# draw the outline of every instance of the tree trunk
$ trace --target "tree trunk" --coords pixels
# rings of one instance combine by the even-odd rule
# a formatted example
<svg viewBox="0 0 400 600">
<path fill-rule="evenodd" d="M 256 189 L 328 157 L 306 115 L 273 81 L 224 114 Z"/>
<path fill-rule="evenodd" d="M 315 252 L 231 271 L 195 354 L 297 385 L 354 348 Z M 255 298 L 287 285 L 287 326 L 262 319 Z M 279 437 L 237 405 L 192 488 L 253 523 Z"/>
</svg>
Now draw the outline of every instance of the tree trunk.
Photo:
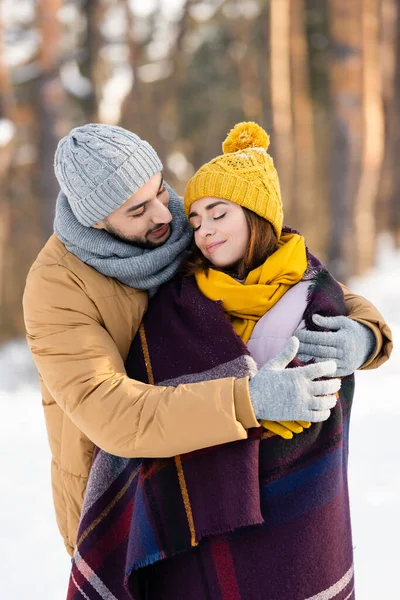
<svg viewBox="0 0 400 600">
<path fill-rule="evenodd" d="M 127 20 L 127 42 L 129 49 L 129 56 L 130 66 L 132 70 L 133 78 L 133 83 L 132 88 L 125 100 L 121 109 L 123 122 L 126 121 L 140 135 L 140 131 L 139 127 L 141 122 L 143 123 L 143 93 L 142 84 L 138 72 L 138 68 L 140 64 L 141 49 L 139 43 L 134 38 L 134 18 L 132 10 L 127 2 L 125 9 Z"/>
<path fill-rule="evenodd" d="M 251 121 L 262 122 L 262 112 L 261 89 L 258 68 L 258 58 L 260 54 L 263 62 L 263 68 L 265 71 L 267 59 L 265 56 L 264 48 L 259 52 L 252 52 L 252 48 L 253 22 L 249 20 L 237 19 L 232 22 L 230 29 L 231 37 L 233 41 L 230 53 L 237 70 L 239 83 L 239 92 L 241 103 L 241 107 L 245 121 Z"/>
<path fill-rule="evenodd" d="M 352 217 L 355 196 L 358 186 L 361 162 L 363 129 L 362 106 L 363 83 L 362 72 L 362 32 L 360 26 L 360 18 L 363 8 L 363 0 L 330 0 L 330 17 L 332 41 L 332 56 L 330 70 L 330 78 L 332 101 L 332 141 L 330 209 L 331 228 L 328 251 L 328 263 L 335 276 L 345 282 L 352 270 L 349 258 L 353 253 L 352 240 L 354 229 Z"/>
<path fill-rule="evenodd" d="M 400 248 L 400 170 L 397 163 L 400 155 L 400 0 L 396 0 L 397 7 L 396 30 L 396 52 L 395 50 L 396 61 L 394 87 L 393 110 L 390 119 L 390 129 L 392 133 L 393 153 L 393 184 L 390 196 L 390 216 L 391 230 L 395 238 L 396 245 Z"/>
<path fill-rule="evenodd" d="M 63 0 L 40 0 L 39 7 L 39 22 L 42 38 L 39 57 L 40 71 L 38 97 L 38 162 L 37 166 L 39 173 L 39 204 L 42 214 L 41 222 L 44 241 L 53 231 L 54 207 L 59 188 L 54 174 L 53 165 L 58 136 L 56 135 L 57 120 L 60 114 L 60 109 L 63 99 L 63 90 L 59 74 L 59 67 L 61 47 L 61 27 L 57 15 L 63 4 Z"/>
<path fill-rule="evenodd" d="M 14 154 L 14 140 L 10 139 L 9 143 L 3 142 L 0 147 L 0 187 L 1 191 L 0 200 L 0 340 L 4 337 L 3 333 L 6 327 L 5 321 L 7 312 L 6 302 L 7 288 L 7 284 L 12 274 L 8 257 L 8 249 L 10 245 L 10 205 L 8 197 L 8 186 L 9 174 Z M 12 124 L 12 108 L 13 104 L 12 91 L 5 62 L 4 38 L 3 23 L 0 16 L 0 119 L 9 120 Z"/>
<path fill-rule="evenodd" d="M 290 221 L 293 183 L 293 156 L 294 152 L 293 141 L 292 100 L 290 68 L 290 0 L 279 0 L 279 2 L 270 2 L 270 60 L 272 117 L 273 121 L 273 134 L 271 148 L 271 153 L 275 159 L 279 174 L 283 204 L 285 209 L 285 213 Z"/>
<path fill-rule="evenodd" d="M 375 207 L 379 186 L 384 150 L 384 121 L 382 101 L 382 94 L 380 60 L 379 0 L 363 0 L 363 6 L 361 24 L 363 52 L 363 102 L 364 124 L 362 171 L 354 206 L 355 218 L 355 259 L 354 270 L 355 274 L 361 274 L 373 265 L 376 251 Z"/>
<path fill-rule="evenodd" d="M 376 202 L 375 220 L 377 233 L 386 232 L 391 229 L 390 214 L 390 198 L 393 191 L 394 178 L 396 169 L 394 144 L 396 135 L 392 121 L 396 111 L 395 101 L 396 93 L 394 84 L 396 64 L 396 52 L 397 42 L 396 37 L 397 17 L 397 0 L 382 0 L 380 4 L 381 25 L 380 54 L 382 85 L 382 96 L 384 116 L 385 134 L 384 155 L 378 192 Z"/>
<path fill-rule="evenodd" d="M 80 101 L 84 114 L 85 122 L 92 123 L 98 122 L 98 100 L 99 74 L 98 64 L 100 51 L 99 28 L 99 23 L 102 17 L 102 11 L 98 0 L 84 0 L 82 8 L 86 18 L 86 34 L 84 44 L 85 57 L 81 65 L 81 73 L 92 83 L 92 90 L 84 97 Z"/>
<path fill-rule="evenodd" d="M 291 23 L 290 34 L 293 114 L 294 172 L 292 214 L 291 224 L 305 235 L 307 242 L 315 253 L 320 254 L 321 229 L 324 212 L 321 198 L 316 198 L 315 191 L 316 180 L 315 161 L 315 149 L 313 111 L 309 81 L 309 59 L 305 26 L 305 5 L 304 0 L 292 0 L 291 7 Z"/>
</svg>

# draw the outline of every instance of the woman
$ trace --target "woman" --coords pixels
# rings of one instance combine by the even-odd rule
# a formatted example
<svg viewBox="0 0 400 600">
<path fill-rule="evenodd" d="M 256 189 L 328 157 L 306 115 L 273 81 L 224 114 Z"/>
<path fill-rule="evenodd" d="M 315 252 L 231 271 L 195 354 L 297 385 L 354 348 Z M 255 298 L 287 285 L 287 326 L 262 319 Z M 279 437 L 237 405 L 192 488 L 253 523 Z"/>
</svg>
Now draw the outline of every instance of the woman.
<svg viewBox="0 0 400 600">
<path fill-rule="evenodd" d="M 313 598 L 354 599 L 353 565 L 347 480 L 347 450 L 348 426 L 355 378 L 343 364 L 340 398 L 330 398 L 325 421 L 313 424 L 302 422 L 295 396 L 286 421 L 275 424 L 273 416 L 265 423 L 261 406 L 254 414 L 265 426 L 251 429 L 247 440 L 205 449 L 169 459 L 122 459 L 100 452 L 89 484 L 72 577 L 74 590 L 89 582 L 100 598 L 169 599 L 234 599 L 303 600 Z M 255 124 L 240 124 L 230 133 L 224 145 L 225 154 L 201 168 L 190 181 L 185 195 L 185 211 L 194 229 L 196 248 L 185 266 L 185 274 L 163 287 L 153 300 L 128 357 L 127 372 L 132 378 L 166 386 L 228 376 L 252 376 L 258 367 L 268 362 L 271 372 L 308 362 L 309 356 L 296 357 L 299 342 L 290 336 L 300 327 L 297 337 L 315 336 L 327 317 L 340 318 L 346 314 L 342 290 L 322 264 L 307 252 L 302 235 L 282 228 L 283 216 L 278 177 L 267 151 L 268 135 Z M 360 324 L 355 330 L 364 343 L 361 365 L 374 349 L 374 335 Z M 329 399 L 329 382 L 315 383 Z M 106 587 L 114 575 L 120 586 Z M 89 539 L 96 530 L 96 544 Z"/>
</svg>

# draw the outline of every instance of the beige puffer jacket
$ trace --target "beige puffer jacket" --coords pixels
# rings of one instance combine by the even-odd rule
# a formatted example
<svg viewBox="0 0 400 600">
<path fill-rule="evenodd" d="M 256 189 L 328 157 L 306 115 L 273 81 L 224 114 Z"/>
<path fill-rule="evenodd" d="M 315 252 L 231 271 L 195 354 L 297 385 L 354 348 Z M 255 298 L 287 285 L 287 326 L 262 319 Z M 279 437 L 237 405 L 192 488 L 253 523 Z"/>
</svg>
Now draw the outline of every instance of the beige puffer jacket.
<svg viewBox="0 0 400 600">
<path fill-rule="evenodd" d="M 59 527 L 69 553 L 73 553 L 83 500 L 95 445 L 113 454 L 125 457 L 156 457 L 171 456 L 205 447 L 246 438 L 248 428 L 258 425 L 253 412 L 248 392 L 247 379 L 226 379 L 172 387 L 154 387 L 129 379 L 124 368 L 124 361 L 147 306 L 147 294 L 123 285 L 113 278 L 105 277 L 70 253 L 54 234 L 40 253 L 29 273 L 23 300 L 27 339 L 39 372 L 44 411 L 52 456 L 52 479 L 54 503 Z M 378 311 L 363 299 L 347 293 L 346 298 L 351 316 L 371 327 L 377 338 L 376 352 L 365 367 L 374 368 L 386 360 L 391 351 L 391 333 Z"/>
</svg>

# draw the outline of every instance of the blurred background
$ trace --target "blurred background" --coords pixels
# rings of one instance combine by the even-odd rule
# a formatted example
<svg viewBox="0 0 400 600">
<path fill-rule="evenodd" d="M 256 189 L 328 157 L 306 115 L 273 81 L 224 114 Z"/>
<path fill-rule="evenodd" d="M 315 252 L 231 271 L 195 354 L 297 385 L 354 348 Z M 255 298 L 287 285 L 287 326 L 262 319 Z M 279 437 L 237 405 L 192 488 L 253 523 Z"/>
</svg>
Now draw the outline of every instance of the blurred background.
<svg viewBox="0 0 400 600">
<path fill-rule="evenodd" d="M 400 169 L 396 163 L 400 154 L 400 0 L 0 0 L 0 345 L 0 397 L 4 411 L 0 444 L 3 462 L 2 497 L 6 548 L 0 564 L 4 571 L 0 581 L 7 593 L 3 598 L 63 599 L 69 565 L 56 529 L 51 503 L 48 453 L 35 372 L 25 347 L 21 300 L 27 270 L 51 232 L 58 186 L 53 172 L 53 156 L 58 140 L 76 125 L 92 121 L 119 124 L 147 139 L 163 158 L 166 179 L 181 194 L 195 169 L 221 152 L 221 141 L 238 120 L 256 120 L 271 134 L 270 152 L 279 171 L 286 223 L 304 233 L 309 249 L 327 264 L 335 276 L 376 303 L 398 336 L 400 332 Z M 399 552 L 393 540 L 400 535 L 398 512 L 400 493 L 395 417 L 399 415 L 400 354 L 395 350 L 392 360 L 377 372 L 359 374 L 353 428 L 351 473 L 353 517 L 360 600 L 396 597 Z M 21 546 L 29 557 L 26 578 L 19 577 Z"/>
<path fill-rule="evenodd" d="M 362 274 L 374 264 L 378 234 L 387 231 L 400 244 L 400 170 L 395 163 L 400 151 L 400 1 L 394 0 L 37 0 L 2 0 L 0 63 L 0 341 L 24 334 L 20 299 L 27 270 L 51 231 L 58 188 L 52 165 L 57 141 L 75 125 L 97 121 L 122 125 L 150 141 L 162 157 L 168 182 L 181 194 L 192 171 L 221 152 L 221 143 L 229 129 L 239 120 L 257 120 L 271 135 L 271 150 L 280 176 L 286 223 L 304 232 L 309 246 L 343 282 L 352 274 Z"/>
</svg>

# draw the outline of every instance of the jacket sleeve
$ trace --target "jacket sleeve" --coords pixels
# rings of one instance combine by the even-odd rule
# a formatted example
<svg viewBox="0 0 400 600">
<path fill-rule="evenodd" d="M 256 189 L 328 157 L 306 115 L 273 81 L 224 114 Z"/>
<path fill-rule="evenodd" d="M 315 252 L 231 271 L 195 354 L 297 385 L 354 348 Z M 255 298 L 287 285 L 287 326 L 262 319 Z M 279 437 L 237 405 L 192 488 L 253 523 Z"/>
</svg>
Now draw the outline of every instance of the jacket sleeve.
<svg viewBox="0 0 400 600">
<path fill-rule="evenodd" d="M 239 379 L 230 378 L 171 387 L 152 386 L 128 378 L 118 349 L 101 322 L 101 316 L 95 304 L 87 295 L 79 278 L 65 267 L 44 265 L 36 268 L 28 276 L 23 302 L 27 339 L 36 365 L 46 387 L 56 402 L 84 434 L 99 447 L 112 454 L 124 457 L 167 457 L 214 445 L 247 438 L 247 428 L 258 426 L 249 397 L 247 378 Z"/>
<path fill-rule="evenodd" d="M 369 327 L 374 333 L 376 340 L 376 346 L 373 353 L 360 369 L 373 369 L 379 367 L 387 361 L 392 351 L 393 345 L 392 332 L 383 317 L 373 304 L 363 297 L 352 293 L 345 285 L 340 284 L 343 290 L 347 313 L 349 317 Z"/>
</svg>

